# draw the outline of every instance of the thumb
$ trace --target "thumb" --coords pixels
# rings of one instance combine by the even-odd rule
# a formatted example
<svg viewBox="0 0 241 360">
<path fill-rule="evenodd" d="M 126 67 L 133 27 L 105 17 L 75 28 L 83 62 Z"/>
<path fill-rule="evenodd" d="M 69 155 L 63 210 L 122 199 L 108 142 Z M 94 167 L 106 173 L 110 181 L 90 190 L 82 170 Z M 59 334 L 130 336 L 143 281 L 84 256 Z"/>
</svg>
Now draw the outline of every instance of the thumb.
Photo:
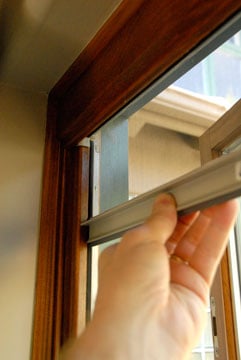
<svg viewBox="0 0 241 360">
<path fill-rule="evenodd" d="M 177 218 L 176 203 L 174 198 L 172 195 L 164 193 L 158 196 L 153 205 L 152 215 L 146 221 L 145 225 L 148 229 L 150 233 L 150 238 L 153 241 L 158 241 L 164 244 L 172 234 L 175 228 L 177 222 Z"/>
<path fill-rule="evenodd" d="M 157 242 L 162 245 L 164 245 L 172 234 L 175 228 L 177 221 L 177 217 L 176 204 L 174 198 L 169 194 L 162 194 L 157 197 L 154 203 L 152 213 L 148 219 L 146 220 L 144 224 L 125 233 L 118 247 L 119 248 L 128 249 L 136 246 L 137 245 Z"/>
</svg>

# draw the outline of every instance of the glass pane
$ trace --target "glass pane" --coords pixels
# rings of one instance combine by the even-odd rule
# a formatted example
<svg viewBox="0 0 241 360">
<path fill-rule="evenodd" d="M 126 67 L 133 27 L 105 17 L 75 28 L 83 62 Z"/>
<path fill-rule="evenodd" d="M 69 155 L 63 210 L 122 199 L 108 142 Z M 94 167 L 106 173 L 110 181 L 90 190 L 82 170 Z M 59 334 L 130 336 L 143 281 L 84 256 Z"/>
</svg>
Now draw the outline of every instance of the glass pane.
<svg viewBox="0 0 241 360">
<path fill-rule="evenodd" d="M 207 320 L 207 322 L 204 334 L 204 342 L 205 348 L 207 347 L 211 347 L 213 346 L 212 329 L 212 325 L 210 313 Z"/>
<path fill-rule="evenodd" d="M 240 33 L 229 40 L 226 45 L 198 64 L 175 83 L 175 87 L 171 87 L 163 92 L 128 119 L 118 118 L 114 119 L 93 135 L 94 144 L 93 189 L 93 207 L 95 215 L 110 208 L 178 177 L 200 166 L 200 157 L 198 141 L 198 137 L 222 115 L 234 101 L 241 97 L 241 56 Z M 214 359 L 211 322 L 211 316 L 209 310 L 207 326 L 198 346 L 191 355 L 191 360 L 198 359 Z M 104 246 L 108 246 L 108 244 L 92 247 L 92 309 L 95 299 L 98 275 L 97 264 L 98 256 Z M 241 245 L 240 233 L 241 223 L 239 223 L 236 237 L 239 238 L 239 243 L 235 245 L 239 255 L 237 262 L 241 267 Z M 233 46 L 236 47 L 237 52 L 233 53 Z M 184 99 L 183 103 L 180 102 L 180 97 Z"/>
<path fill-rule="evenodd" d="M 200 94 L 204 94 L 205 92 L 204 82 L 203 79 L 204 63 L 203 61 L 201 62 L 195 66 L 183 76 L 175 82 L 175 86 L 190 90 L 191 91 Z M 195 79 L 195 81 L 192 80 Z"/>
<path fill-rule="evenodd" d="M 214 77 L 216 86 L 215 95 L 228 99 L 232 104 L 240 97 L 241 93 L 241 58 L 237 58 L 230 53 L 228 53 L 221 51 L 217 51 L 213 56 L 213 65 Z M 225 69 L 225 71 L 220 71 L 220 69 Z"/>
<path fill-rule="evenodd" d="M 91 277 L 90 304 L 90 314 L 92 314 L 95 305 L 96 297 L 98 289 L 98 263 L 99 257 L 102 251 L 106 248 L 113 245 L 118 243 L 121 239 L 114 239 L 116 240 L 109 241 L 105 243 L 95 246 L 91 246 Z"/>
<path fill-rule="evenodd" d="M 201 353 L 192 353 L 191 358 L 190 356 L 190 360 L 202 360 L 202 357 Z"/>
<path fill-rule="evenodd" d="M 101 212 L 121 203 L 128 200 L 128 121 L 124 119 L 115 119 L 117 120 L 108 122 L 101 130 L 101 141 L 100 164 L 100 210 Z"/>
<path fill-rule="evenodd" d="M 147 116 L 144 120 L 140 111 L 129 119 L 129 194 L 136 196 L 174 179 L 200 166 L 200 156 L 198 143 L 198 139 L 192 136 L 161 127 L 161 114 L 159 119 L 160 125 Z"/>
<path fill-rule="evenodd" d="M 224 99 L 229 103 L 232 104 L 241 97 L 241 44 L 240 40 L 241 36 L 241 31 L 232 37 L 224 44 L 197 65 L 174 83 L 177 86 L 191 91 L 200 94 L 217 97 Z"/>
<path fill-rule="evenodd" d="M 200 358 L 203 359 L 201 360 L 206 359 L 206 353 L 210 353 L 213 357 L 210 358 L 213 360 L 214 360 L 213 347 L 212 327 L 212 323 L 211 314 L 210 303 L 209 306 L 207 309 L 207 317 L 206 326 L 203 333 L 201 338 L 196 348 L 194 348 L 193 352 L 194 356 L 196 353 L 200 353 L 202 357 Z"/>
<path fill-rule="evenodd" d="M 164 128 L 162 124 L 163 120 L 168 117 L 160 112 L 153 120 L 151 111 L 141 110 L 127 120 L 123 119 L 116 119 L 111 121 L 96 134 L 92 138 L 95 142 L 100 141 L 99 146 L 94 145 L 94 155 L 97 160 L 94 159 L 93 171 L 95 180 L 95 184 L 93 187 L 93 209 L 95 209 L 95 215 L 111 208 L 147 191 L 159 186 L 184 174 L 200 166 L 200 155 L 198 141 L 197 137 L 170 129 Z M 190 98 L 190 107 L 194 100 Z M 145 112 L 145 116 L 143 119 L 143 112 Z"/>
<path fill-rule="evenodd" d="M 208 352 L 210 353 L 206 353 L 205 356 L 205 360 L 214 360 L 214 353 L 212 352 Z"/>
<path fill-rule="evenodd" d="M 128 118 L 117 117 L 111 121 L 107 122 L 93 137 L 94 141 L 98 140 L 98 154 L 99 164 L 94 166 L 94 172 L 98 171 L 98 179 L 93 190 L 94 198 L 93 208 L 98 208 L 98 213 L 120 204 L 135 196 L 152 189 L 178 177 L 200 166 L 200 158 L 198 142 L 198 137 L 234 103 L 241 95 L 241 57 L 240 32 L 229 41 L 215 51 L 174 83 L 178 88 L 170 87 L 164 91 L 138 111 Z"/>
</svg>

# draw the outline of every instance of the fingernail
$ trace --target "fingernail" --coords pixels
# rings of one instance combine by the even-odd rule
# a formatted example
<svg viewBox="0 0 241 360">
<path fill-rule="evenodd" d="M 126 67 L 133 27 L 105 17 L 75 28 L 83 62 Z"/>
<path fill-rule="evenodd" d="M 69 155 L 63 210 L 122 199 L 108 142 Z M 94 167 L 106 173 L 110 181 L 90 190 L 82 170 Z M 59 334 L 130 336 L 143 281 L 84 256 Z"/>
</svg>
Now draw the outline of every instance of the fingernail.
<svg viewBox="0 0 241 360">
<path fill-rule="evenodd" d="M 168 193 L 162 193 L 164 194 L 160 194 L 157 198 L 155 202 L 155 205 L 161 204 L 164 205 L 172 205 L 176 206 L 176 202 L 174 197 L 172 197 L 174 196 Z"/>
</svg>

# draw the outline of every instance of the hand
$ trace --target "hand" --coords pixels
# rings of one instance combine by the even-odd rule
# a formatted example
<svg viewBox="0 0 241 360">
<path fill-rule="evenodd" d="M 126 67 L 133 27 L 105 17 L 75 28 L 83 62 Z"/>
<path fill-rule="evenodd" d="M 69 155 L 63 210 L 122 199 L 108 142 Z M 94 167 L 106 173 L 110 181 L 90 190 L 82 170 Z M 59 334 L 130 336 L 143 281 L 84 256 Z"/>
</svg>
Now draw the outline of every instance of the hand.
<svg viewBox="0 0 241 360">
<path fill-rule="evenodd" d="M 178 219 L 174 199 L 169 195 L 163 194 L 158 197 L 154 205 L 152 214 L 145 224 L 126 233 L 120 243 L 106 249 L 101 255 L 99 265 L 99 288 L 94 315 L 86 330 L 67 355 L 67 360 L 81 359 L 92 360 L 96 359 L 115 360 L 142 360 L 157 359 L 178 360 L 187 359 L 203 329 L 210 287 L 217 267 L 227 244 L 229 232 L 233 225 L 238 211 L 237 201 L 230 201 L 190 215 L 183 216 Z"/>
</svg>

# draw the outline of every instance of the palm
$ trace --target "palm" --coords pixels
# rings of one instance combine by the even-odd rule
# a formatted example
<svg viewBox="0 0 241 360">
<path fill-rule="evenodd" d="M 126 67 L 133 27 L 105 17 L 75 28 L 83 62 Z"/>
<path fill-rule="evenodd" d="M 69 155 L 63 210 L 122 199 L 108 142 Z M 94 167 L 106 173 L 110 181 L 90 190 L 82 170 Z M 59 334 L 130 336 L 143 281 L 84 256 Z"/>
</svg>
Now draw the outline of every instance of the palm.
<svg viewBox="0 0 241 360">
<path fill-rule="evenodd" d="M 203 327 L 209 290 L 217 267 L 227 242 L 228 233 L 234 221 L 237 206 L 236 202 L 231 202 L 210 208 L 200 213 L 185 216 L 176 220 L 176 213 L 174 205 L 164 201 L 164 205 L 156 204 L 151 216 L 143 226 L 125 234 L 120 244 L 104 252 L 100 264 L 100 285 L 95 316 L 110 322 L 117 318 L 117 324 L 115 328 L 118 338 L 130 339 L 134 334 L 141 350 L 129 359 L 150 359 L 186 359 L 188 353 L 194 345 Z M 142 324 L 134 331 L 135 327 L 129 325 L 133 324 Z M 126 344 L 129 340 L 122 340 Z M 145 351 L 147 355 L 143 355 Z"/>
<path fill-rule="evenodd" d="M 185 348 L 187 351 L 187 356 L 190 352 L 190 349 L 194 347 L 201 334 L 206 318 L 206 304 L 195 293 L 184 287 L 176 284 L 173 284 L 170 289 L 171 293 L 169 299 L 169 301 L 164 313 L 161 310 L 161 319 L 160 323 L 161 333 L 160 338 L 163 337 L 163 330 L 171 341 L 168 347 L 175 351 L 173 352 L 182 354 Z M 182 359 L 181 355 L 176 357 Z"/>
<path fill-rule="evenodd" d="M 170 257 L 170 269 L 169 300 L 164 318 L 166 323 L 161 325 L 163 329 L 171 334 L 173 340 L 175 339 L 178 346 L 183 349 L 192 346 L 199 336 L 206 318 L 206 308 L 208 301 L 209 289 L 213 279 L 216 269 L 225 247 L 233 215 L 233 203 L 222 206 L 215 206 L 202 212 L 182 217 L 178 220 L 176 228 L 166 244 Z"/>
</svg>

